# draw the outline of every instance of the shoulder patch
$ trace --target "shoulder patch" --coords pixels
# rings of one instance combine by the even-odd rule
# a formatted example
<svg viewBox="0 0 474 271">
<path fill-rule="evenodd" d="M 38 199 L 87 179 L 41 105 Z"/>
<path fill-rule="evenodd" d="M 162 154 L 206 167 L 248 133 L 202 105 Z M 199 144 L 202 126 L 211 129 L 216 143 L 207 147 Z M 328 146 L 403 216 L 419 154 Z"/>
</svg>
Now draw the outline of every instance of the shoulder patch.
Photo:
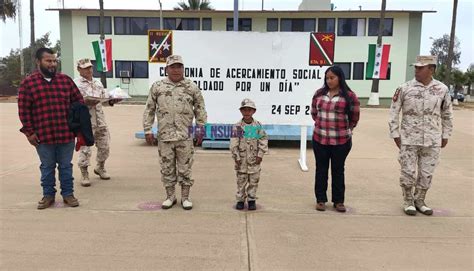
<svg viewBox="0 0 474 271">
<path fill-rule="evenodd" d="M 393 102 L 396 102 L 398 100 L 401 89 L 402 88 L 397 88 L 394 95 L 392 99 Z"/>
</svg>

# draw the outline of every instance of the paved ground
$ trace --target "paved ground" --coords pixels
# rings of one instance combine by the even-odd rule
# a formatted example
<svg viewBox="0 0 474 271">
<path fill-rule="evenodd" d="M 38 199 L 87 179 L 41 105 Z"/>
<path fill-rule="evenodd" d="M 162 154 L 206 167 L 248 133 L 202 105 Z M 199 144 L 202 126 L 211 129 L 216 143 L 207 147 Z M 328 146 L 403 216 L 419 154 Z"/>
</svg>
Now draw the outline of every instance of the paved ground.
<svg viewBox="0 0 474 271">
<path fill-rule="evenodd" d="M 355 132 L 353 149 L 347 161 L 346 202 L 350 212 L 342 215 L 331 210 L 322 213 L 314 210 L 313 186 L 314 162 L 312 151 L 308 148 L 309 172 L 300 172 L 297 161 L 298 148 L 273 147 L 270 154 L 264 158 L 259 197 L 259 209 L 251 213 L 233 210 L 235 183 L 231 158 L 227 151 L 207 151 L 197 150 L 194 169 L 195 186 L 191 192 L 196 207 L 191 211 L 184 211 L 179 206 L 167 211 L 156 209 L 163 198 L 156 147 L 151 147 L 134 138 L 134 133 L 141 129 L 142 106 L 121 105 L 105 110 L 112 134 L 111 157 L 107 164 L 112 180 L 101 181 L 94 177 L 92 187 L 86 189 L 76 184 L 76 194 L 82 206 L 76 208 L 65 208 L 57 202 L 56 208 L 38 211 L 35 203 L 42 197 L 39 182 L 39 161 L 34 150 L 19 132 L 16 103 L 1 103 L 0 108 L 0 155 L 0 270 L 64 269 L 101 270 L 460 270 L 473 270 L 473 165 L 474 111 L 462 109 L 455 111 L 455 128 L 453 136 L 442 156 L 427 202 L 436 209 L 434 216 L 406 217 L 401 210 L 401 191 L 398 185 L 397 149 L 387 135 L 387 109 L 363 109 L 359 126 Z M 79 180 L 79 172 L 75 166 L 74 176 Z"/>
</svg>

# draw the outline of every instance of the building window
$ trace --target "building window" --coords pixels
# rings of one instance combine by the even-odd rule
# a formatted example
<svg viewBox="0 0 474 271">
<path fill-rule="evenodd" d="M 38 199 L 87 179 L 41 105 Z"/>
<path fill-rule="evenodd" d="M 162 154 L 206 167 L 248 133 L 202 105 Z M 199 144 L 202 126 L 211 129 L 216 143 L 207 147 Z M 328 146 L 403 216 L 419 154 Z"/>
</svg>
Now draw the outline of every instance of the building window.
<svg viewBox="0 0 474 271">
<path fill-rule="evenodd" d="M 119 60 L 115 61 L 115 77 L 118 78 L 126 77 L 133 78 L 147 78 L 149 77 L 148 70 L 148 62 L 146 61 L 117 61 Z"/>
<path fill-rule="evenodd" d="M 211 31 L 212 29 L 212 19 L 210 18 L 203 18 L 202 21 L 202 30 L 207 31 Z"/>
<path fill-rule="evenodd" d="M 333 18 L 319 18 L 318 21 L 318 32 L 334 33 L 335 31 L 335 19 Z"/>
<path fill-rule="evenodd" d="M 164 25 L 163 29 L 166 30 L 176 30 L 176 18 L 164 18 L 163 21 L 163 25 Z"/>
<path fill-rule="evenodd" d="M 267 21 L 267 32 L 277 32 L 278 30 L 278 19 L 276 18 L 268 18 Z"/>
<path fill-rule="evenodd" d="M 148 62 L 146 61 L 133 61 L 132 64 L 132 78 L 147 78 L 149 77 L 148 70 Z"/>
<path fill-rule="evenodd" d="M 338 21 L 338 36 L 364 36 L 365 34 L 365 19 L 347 18 L 339 18 Z"/>
<path fill-rule="evenodd" d="M 369 18 L 368 31 L 368 35 L 371 36 L 378 36 L 378 32 L 380 19 L 378 18 Z M 393 18 L 385 18 L 384 21 L 384 26 L 383 33 L 382 31 L 383 36 L 392 36 L 393 34 Z"/>
<path fill-rule="evenodd" d="M 354 62 L 353 65 L 353 75 L 352 79 L 355 80 L 363 80 L 364 78 L 364 63 L 362 62 Z"/>
<path fill-rule="evenodd" d="M 239 18 L 238 29 L 240 31 L 252 31 L 252 19 L 248 18 Z M 233 31 L 233 18 L 227 18 L 227 22 L 226 27 L 227 31 Z"/>
<path fill-rule="evenodd" d="M 160 18 L 146 18 L 146 28 L 148 33 L 148 30 L 159 30 L 160 28 Z M 148 34 L 147 32 L 146 34 Z"/>
<path fill-rule="evenodd" d="M 98 16 L 87 16 L 87 28 L 88 34 L 100 34 L 100 30 L 99 23 L 100 17 Z M 112 34 L 111 20 L 111 16 L 105 16 L 104 19 L 104 34 Z"/>
<path fill-rule="evenodd" d="M 130 19 L 130 24 L 131 34 L 136 35 L 146 35 L 147 33 L 146 20 L 145 18 L 133 17 L 131 18 Z"/>
<path fill-rule="evenodd" d="M 93 65 L 93 77 L 98 78 L 102 77 L 101 76 L 101 72 L 98 72 L 97 69 L 96 61 L 95 60 L 91 60 L 91 62 Z M 113 67 L 112 70 L 107 72 L 106 73 L 106 77 L 109 78 L 113 78 Z"/>
<path fill-rule="evenodd" d="M 176 21 L 176 30 L 200 30 L 200 22 L 199 18 L 181 18 L 183 19 L 177 18 Z"/>
<path fill-rule="evenodd" d="M 114 26 L 116 35 L 147 35 L 149 29 L 156 29 L 154 30 L 160 29 L 160 22 L 159 18 L 153 17 L 146 18 L 144 17 L 114 17 Z"/>
<path fill-rule="evenodd" d="M 293 32 L 314 32 L 315 30 L 315 19 L 281 19 L 280 22 L 280 31 Z"/>
<path fill-rule="evenodd" d="M 131 34 L 130 25 L 130 18 L 126 17 L 114 17 L 114 31 L 116 35 L 124 35 Z"/>
<path fill-rule="evenodd" d="M 334 63 L 334 66 L 338 66 L 339 67 L 343 70 L 344 74 L 346 80 L 350 80 L 351 76 L 351 63 L 349 62 L 343 62 L 339 63 Z"/>
</svg>

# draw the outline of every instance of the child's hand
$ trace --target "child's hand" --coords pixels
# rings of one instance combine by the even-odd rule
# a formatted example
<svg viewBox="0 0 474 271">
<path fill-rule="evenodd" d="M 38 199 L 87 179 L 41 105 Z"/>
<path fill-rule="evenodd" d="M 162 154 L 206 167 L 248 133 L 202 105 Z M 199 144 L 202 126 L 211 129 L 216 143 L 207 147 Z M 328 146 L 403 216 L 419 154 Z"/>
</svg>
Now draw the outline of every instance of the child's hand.
<svg viewBox="0 0 474 271">
<path fill-rule="evenodd" d="M 262 161 L 262 157 L 256 157 L 256 164 L 260 164 Z"/>
<path fill-rule="evenodd" d="M 236 159 L 234 169 L 237 170 L 239 170 L 241 165 L 241 160 L 239 160 L 237 161 Z"/>
</svg>

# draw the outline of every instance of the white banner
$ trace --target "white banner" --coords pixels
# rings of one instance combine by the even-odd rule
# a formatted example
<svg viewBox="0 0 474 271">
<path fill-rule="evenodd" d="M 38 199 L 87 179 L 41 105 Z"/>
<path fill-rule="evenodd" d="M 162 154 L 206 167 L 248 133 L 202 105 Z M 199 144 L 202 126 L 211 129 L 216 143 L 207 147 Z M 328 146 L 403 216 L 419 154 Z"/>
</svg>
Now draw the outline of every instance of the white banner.
<svg viewBox="0 0 474 271">
<path fill-rule="evenodd" d="M 239 110 L 240 102 L 245 98 L 250 98 L 256 103 L 257 111 L 254 117 L 264 124 L 278 124 L 313 125 L 310 113 L 311 100 L 315 91 L 323 85 L 324 72 L 328 67 L 309 66 L 309 55 L 310 33 L 294 33 L 276 32 L 272 33 L 238 32 L 173 31 L 173 53 L 182 56 L 185 63 L 185 77 L 195 81 L 201 89 L 205 100 L 209 123 L 231 124 L 237 122 L 241 117 Z M 149 63 L 149 85 L 165 77 L 164 64 Z"/>
</svg>

